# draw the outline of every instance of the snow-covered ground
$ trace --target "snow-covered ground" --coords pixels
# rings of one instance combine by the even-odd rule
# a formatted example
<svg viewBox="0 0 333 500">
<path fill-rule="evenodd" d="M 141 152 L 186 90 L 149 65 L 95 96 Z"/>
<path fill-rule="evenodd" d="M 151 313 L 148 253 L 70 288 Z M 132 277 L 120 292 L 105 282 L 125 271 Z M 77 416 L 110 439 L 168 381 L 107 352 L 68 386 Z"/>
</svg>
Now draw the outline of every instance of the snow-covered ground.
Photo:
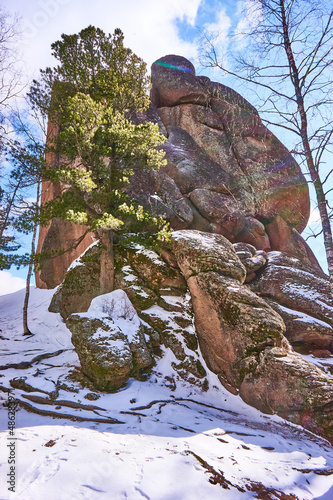
<svg viewBox="0 0 333 500">
<path fill-rule="evenodd" d="M 208 371 L 209 390 L 205 392 L 179 378 L 170 364 L 177 358 L 166 348 L 147 381 L 130 380 L 126 387 L 114 394 L 99 393 L 92 387 L 81 387 L 79 361 L 70 341 L 70 333 L 59 315 L 47 311 L 53 292 L 32 288 L 29 317 L 33 337 L 22 337 L 21 312 L 24 290 L 0 297 L 0 344 L 1 348 L 0 395 L 2 402 L 0 416 L 0 499 L 44 500 L 103 499 L 199 500 L 212 499 L 333 500 L 333 449 L 327 442 L 278 417 L 265 415 L 252 408 L 222 388 L 216 376 Z M 8 390 L 20 402 L 15 415 L 15 430 L 12 436 L 8 429 Z M 9 459 L 12 448 L 15 460 L 15 493 L 8 490 Z"/>
</svg>

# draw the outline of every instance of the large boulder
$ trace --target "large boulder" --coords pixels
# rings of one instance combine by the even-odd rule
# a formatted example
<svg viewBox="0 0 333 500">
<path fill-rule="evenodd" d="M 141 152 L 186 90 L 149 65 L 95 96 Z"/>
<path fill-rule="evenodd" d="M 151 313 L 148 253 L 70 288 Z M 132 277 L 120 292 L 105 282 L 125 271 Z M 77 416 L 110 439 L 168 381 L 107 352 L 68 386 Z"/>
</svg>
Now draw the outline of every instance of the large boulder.
<svg viewBox="0 0 333 500">
<path fill-rule="evenodd" d="M 193 141 L 208 158 L 207 167 L 211 161 L 220 167 L 220 179 L 211 190 L 216 191 L 222 188 L 239 201 L 246 216 L 251 215 L 260 220 L 267 220 L 279 215 L 289 224 L 300 232 L 305 228 L 309 213 L 309 199 L 307 185 L 299 167 L 288 151 L 268 129 L 263 125 L 255 108 L 235 91 L 219 83 L 212 82 L 206 77 L 196 77 L 193 65 L 182 56 L 168 55 L 155 62 L 152 66 L 152 81 L 151 100 L 156 107 L 169 136 L 166 144 L 167 158 L 171 164 L 167 169 L 184 170 L 184 160 L 187 165 L 187 170 L 196 169 L 195 162 L 191 161 L 193 154 L 188 154 Z M 207 168 L 206 178 L 208 185 L 217 179 L 213 168 L 212 173 L 215 179 L 210 179 L 211 169 Z"/>
<path fill-rule="evenodd" d="M 173 233 L 172 240 L 172 248 L 180 268 L 187 281 L 191 293 L 193 308 L 195 315 L 195 325 L 201 350 L 208 366 L 213 372 L 217 373 L 222 383 L 235 392 L 239 389 L 243 376 L 244 360 L 255 352 L 257 353 L 269 346 L 283 346 L 289 348 L 288 343 L 283 335 L 285 328 L 282 318 L 271 309 L 265 301 L 243 285 L 246 275 L 246 270 L 239 259 L 233 246 L 228 240 L 221 235 L 208 234 L 197 231 L 187 230 Z"/>
<path fill-rule="evenodd" d="M 66 324 L 72 334 L 72 342 L 79 357 L 83 373 L 91 379 L 97 389 L 107 391 L 113 391 L 122 386 L 131 376 L 136 377 L 140 374 L 140 370 L 148 367 L 153 364 L 153 359 L 147 347 L 145 340 L 145 328 L 126 294 L 123 290 L 116 290 L 108 294 L 102 295 L 92 300 L 90 307 L 86 313 L 74 314 L 68 317 Z"/>
<path fill-rule="evenodd" d="M 267 348 L 259 354 L 258 358 L 253 358 L 249 364 L 250 368 L 245 375 L 240 388 L 240 395 L 244 401 L 266 413 L 276 413 L 284 418 L 300 425 L 326 438 L 333 444 L 333 377 L 328 375 L 321 369 L 304 359 L 295 352 L 275 348 L 271 349 Z"/>
</svg>

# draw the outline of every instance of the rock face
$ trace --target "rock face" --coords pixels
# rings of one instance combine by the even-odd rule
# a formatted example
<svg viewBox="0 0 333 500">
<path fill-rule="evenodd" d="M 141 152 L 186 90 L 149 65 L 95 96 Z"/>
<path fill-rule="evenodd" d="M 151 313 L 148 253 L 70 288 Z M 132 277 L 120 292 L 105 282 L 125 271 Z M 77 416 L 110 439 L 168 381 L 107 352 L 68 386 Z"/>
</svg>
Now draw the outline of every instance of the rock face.
<svg viewBox="0 0 333 500">
<path fill-rule="evenodd" d="M 178 231 L 173 234 L 173 250 L 180 268 L 187 281 L 191 293 L 195 318 L 195 323 L 201 350 L 209 368 L 219 375 L 220 381 L 237 390 L 241 382 L 242 365 L 246 365 L 248 357 L 255 352 L 268 346 L 281 346 L 285 341 L 283 334 L 285 329 L 281 317 L 277 314 L 260 298 L 246 287 L 242 286 L 245 278 L 246 272 L 237 256 L 232 244 L 221 235 L 210 235 L 195 231 Z"/>
<path fill-rule="evenodd" d="M 285 336 L 285 325 L 282 319 L 265 300 L 243 285 L 246 271 L 237 255 L 234 247 L 223 236 L 207 234 L 196 231 L 176 231 L 172 237 L 172 247 L 179 266 L 187 281 L 192 298 L 196 330 L 201 350 L 209 368 L 218 375 L 221 383 L 235 393 L 239 393 L 243 400 L 266 413 L 276 413 L 304 426 L 333 440 L 333 378 L 294 352 Z M 305 279 L 294 280 L 294 290 L 299 289 L 304 308 L 317 316 L 328 313 L 330 300 L 326 299 L 324 285 L 328 286 L 328 281 L 313 274 L 309 277 L 301 268 L 305 265 L 294 263 L 293 273 L 306 274 Z M 279 282 L 281 288 L 288 285 L 285 280 L 275 280 L 271 289 L 272 274 L 269 263 L 253 281 L 252 288 L 266 289 L 267 295 L 273 296 Z M 308 284 L 316 279 L 321 283 L 324 292 L 320 298 L 325 300 L 326 304 L 318 303 L 309 297 L 310 285 L 304 292 L 304 282 Z M 331 341 L 333 332 L 327 324 L 318 341 L 326 345 Z M 279 263 L 286 264 L 290 258 L 285 256 L 283 261 L 279 253 Z M 313 334 L 305 342 L 311 343 L 314 339 Z M 312 290 L 319 294 L 316 282 Z M 289 331 L 293 332 L 292 325 L 288 324 Z M 268 275 L 260 287 L 266 272 Z"/>
<path fill-rule="evenodd" d="M 315 257 L 300 234 L 307 224 L 310 204 L 307 183 L 297 163 L 275 136 L 263 125 L 255 108 L 236 92 L 220 83 L 212 82 L 206 77 L 196 76 L 193 65 L 185 58 L 169 54 L 152 64 L 151 106 L 148 110 L 133 117 L 134 122 L 153 121 L 159 124 L 160 130 L 167 138 L 164 148 L 168 165 L 157 172 L 143 173 L 137 170 L 128 189 L 129 194 L 151 212 L 166 219 L 174 229 L 192 229 L 221 234 L 232 242 L 243 242 L 252 245 L 258 250 L 281 250 L 304 260 L 320 269 Z M 52 288 L 61 282 L 69 265 L 94 239 L 94 235 L 85 235 L 79 247 L 54 258 L 46 260 L 38 277 L 38 286 Z M 50 227 L 42 230 L 40 234 L 38 249 L 47 252 L 69 248 L 71 243 L 84 235 L 84 228 L 54 220 Z M 50 185 L 47 189 L 43 189 L 42 203 L 56 195 L 57 186 Z M 50 124 L 50 137 L 57 132 Z M 49 163 L 55 162 L 56 158 L 48 158 Z"/>
<path fill-rule="evenodd" d="M 226 231 L 224 218 L 234 215 L 242 229 L 232 232 L 235 239 L 244 228 L 248 217 L 264 222 L 280 216 L 293 227 L 299 231 L 303 230 L 307 222 L 309 207 L 308 193 L 305 180 L 298 166 L 286 149 L 262 123 L 256 110 L 243 98 L 233 90 L 221 84 L 211 81 L 206 77 L 196 77 L 193 65 L 184 58 L 177 56 L 167 56 L 155 62 L 152 67 L 152 83 L 151 100 L 156 107 L 168 134 L 168 141 L 166 147 L 169 164 L 166 171 L 175 181 L 183 195 L 187 195 L 198 210 L 207 220 L 218 225 L 218 231 Z M 255 228 L 254 235 L 264 236 L 264 232 Z M 253 228 L 253 220 L 248 222 L 248 228 Z M 198 162 L 196 153 L 199 149 L 201 154 Z M 217 205 L 218 214 L 213 205 Z"/>
<path fill-rule="evenodd" d="M 67 321 L 67 327 L 72 331 L 72 342 L 78 354 L 83 371 L 93 382 L 96 388 L 100 390 L 113 391 L 122 386 L 130 376 L 138 376 L 141 369 L 147 368 L 153 363 L 153 359 L 146 345 L 144 334 L 145 328 L 124 291 L 118 290 L 93 299 L 87 313 L 70 315 Z"/>
<path fill-rule="evenodd" d="M 295 347 L 299 347 L 306 352 L 316 349 L 323 349 L 333 352 L 333 301 L 330 283 L 325 274 L 314 270 L 308 263 L 282 252 L 268 252 L 268 264 L 260 270 L 255 278 L 251 283 L 251 289 L 265 299 L 283 318 L 286 325 L 286 336 Z"/>
</svg>

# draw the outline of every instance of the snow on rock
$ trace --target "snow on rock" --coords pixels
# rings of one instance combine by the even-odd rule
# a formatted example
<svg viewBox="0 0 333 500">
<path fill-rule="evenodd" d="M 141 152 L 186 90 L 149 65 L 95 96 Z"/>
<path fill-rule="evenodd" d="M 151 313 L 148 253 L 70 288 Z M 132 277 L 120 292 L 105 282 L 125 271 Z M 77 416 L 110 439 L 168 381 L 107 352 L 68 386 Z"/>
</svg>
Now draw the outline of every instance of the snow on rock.
<svg viewBox="0 0 333 500">
<path fill-rule="evenodd" d="M 333 329 L 331 325 L 325 322 L 307 314 L 281 305 L 277 302 L 270 299 L 266 299 L 270 306 L 282 317 L 286 327 L 286 331 L 285 335 L 296 350 L 302 353 L 309 353 L 318 351 L 320 355 L 325 350 L 328 357 L 333 350 Z"/>
<path fill-rule="evenodd" d="M 77 351 L 84 374 L 89 377 L 97 388 L 101 390 L 116 390 L 126 382 L 130 376 L 139 376 L 140 370 L 151 365 L 153 361 L 152 357 L 146 345 L 144 336 L 145 328 L 126 294 L 123 290 L 116 290 L 110 293 L 99 296 L 93 299 L 87 313 L 73 314 L 68 318 L 66 323 L 72 334 L 72 341 Z"/>
<path fill-rule="evenodd" d="M 333 302 L 330 284 L 328 277 L 315 271 L 306 263 L 283 252 L 268 252 L 269 259 L 268 264 L 262 271 L 258 277 L 251 282 L 251 289 L 265 297 L 276 301 L 282 306 L 300 311 L 315 318 L 328 323 L 333 327 Z"/>
<path fill-rule="evenodd" d="M 120 320 L 118 319 L 123 319 L 127 321 L 131 321 L 134 326 L 139 325 L 140 321 L 136 312 L 125 291 L 119 289 L 114 291 L 97 297 L 93 299 L 86 315 L 91 315 L 95 317 L 110 317 L 115 322 Z"/>
</svg>

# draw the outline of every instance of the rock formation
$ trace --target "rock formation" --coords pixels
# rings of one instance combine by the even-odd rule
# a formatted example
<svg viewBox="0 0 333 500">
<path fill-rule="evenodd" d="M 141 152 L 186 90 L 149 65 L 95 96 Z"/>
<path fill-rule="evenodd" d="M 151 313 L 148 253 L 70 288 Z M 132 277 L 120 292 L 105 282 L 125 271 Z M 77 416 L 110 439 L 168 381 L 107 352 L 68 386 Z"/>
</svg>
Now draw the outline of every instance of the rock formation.
<svg viewBox="0 0 333 500">
<path fill-rule="evenodd" d="M 162 352 L 160 347 L 170 348 L 174 356 L 173 366 L 181 376 L 205 389 L 205 363 L 226 388 L 263 412 L 276 413 L 333 441 L 333 376 L 309 362 L 302 354 L 331 356 L 333 351 L 333 302 L 329 280 L 301 235 L 309 216 L 309 198 L 307 185 L 299 167 L 286 149 L 262 123 L 255 109 L 236 92 L 205 77 L 197 77 L 192 64 L 180 56 L 167 56 L 153 63 L 151 105 L 147 112 L 135 115 L 132 120 L 154 120 L 168 139 L 163 146 L 168 164 L 158 172 L 135 172 L 128 190 L 145 208 L 169 221 L 174 230 L 171 243 L 159 255 L 138 245 L 115 245 L 115 284 L 134 306 L 141 332 L 134 344 L 117 325 L 111 313 L 102 318 L 91 319 L 91 299 L 99 295 L 100 247 L 97 242 L 81 256 L 82 248 L 70 255 L 79 257 L 66 273 L 68 264 L 60 257 L 55 258 L 40 277 L 48 287 L 63 280 L 53 297 L 49 310 L 61 313 L 72 333 L 84 373 L 92 380 L 97 388 L 110 390 L 120 386 L 131 376 L 139 376 Z M 59 227 L 52 238 L 50 232 L 40 238 L 40 248 L 66 246 Z M 92 372 L 91 366 L 100 360 L 104 376 Z M 117 342 L 118 351 L 108 347 L 108 342 Z M 57 274 L 50 272 L 58 266 Z"/>
<path fill-rule="evenodd" d="M 140 122 L 147 120 L 158 122 L 161 131 L 168 139 L 163 147 L 166 154 L 167 166 L 156 172 L 147 173 L 135 172 L 128 193 L 150 211 L 165 218 L 174 229 L 192 229 L 221 234 L 232 242 L 243 242 L 251 244 L 258 250 L 275 250 L 284 251 L 311 264 L 319 270 L 319 265 L 311 250 L 300 235 L 308 221 L 310 204 L 307 183 L 297 163 L 276 137 L 263 125 L 255 108 L 236 92 L 220 83 L 212 82 L 206 77 L 196 76 L 193 65 L 183 57 L 169 55 L 155 62 L 152 67 L 151 107 L 145 112 L 132 118 Z M 37 286 L 52 288 L 61 282 L 70 263 L 82 253 L 95 239 L 94 235 L 86 235 L 78 247 L 74 247 L 76 241 L 85 234 L 83 229 L 70 223 L 64 223 L 55 219 L 48 229 L 42 228 L 39 239 L 38 251 L 53 252 L 61 249 L 68 250 L 64 254 L 45 261 L 37 278 Z M 44 183 L 42 202 L 50 200 L 62 187 Z M 49 140 L 56 131 L 50 125 Z M 57 161 L 54 157 L 47 159 L 50 163 Z"/>
</svg>

